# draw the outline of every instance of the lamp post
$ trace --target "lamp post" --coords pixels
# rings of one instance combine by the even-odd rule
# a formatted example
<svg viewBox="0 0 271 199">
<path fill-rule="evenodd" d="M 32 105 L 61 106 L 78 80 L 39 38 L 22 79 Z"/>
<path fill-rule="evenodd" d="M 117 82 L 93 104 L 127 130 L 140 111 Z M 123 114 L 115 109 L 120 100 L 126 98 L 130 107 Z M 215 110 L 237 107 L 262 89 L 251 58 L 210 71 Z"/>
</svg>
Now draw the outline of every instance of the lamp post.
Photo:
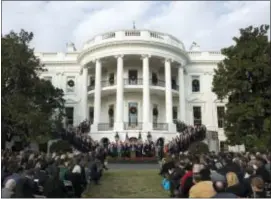
<svg viewBox="0 0 271 199">
<path fill-rule="evenodd" d="M 147 139 L 149 142 L 152 141 L 152 137 L 150 132 L 148 132 Z"/>
<path fill-rule="evenodd" d="M 116 143 L 117 142 L 119 141 L 119 137 L 118 132 L 116 132 L 115 139 Z"/>
</svg>

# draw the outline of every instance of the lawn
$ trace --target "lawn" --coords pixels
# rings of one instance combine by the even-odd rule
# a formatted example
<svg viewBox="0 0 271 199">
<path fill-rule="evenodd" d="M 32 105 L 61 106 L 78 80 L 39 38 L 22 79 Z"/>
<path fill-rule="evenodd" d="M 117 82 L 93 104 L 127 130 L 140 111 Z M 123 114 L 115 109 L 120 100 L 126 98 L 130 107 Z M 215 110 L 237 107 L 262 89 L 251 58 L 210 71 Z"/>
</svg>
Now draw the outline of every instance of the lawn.
<svg viewBox="0 0 271 199">
<path fill-rule="evenodd" d="M 162 178 L 158 175 L 158 171 L 153 169 L 149 170 L 116 170 L 106 171 L 103 176 L 101 181 L 101 185 L 97 185 L 91 184 L 87 189 L 83 195 L 83 197 L 102 198 L 136 198 L 134 197 L 141 198 L 164 198 L 169 196 L 169 193 L 163 190 L 161 186 L 161 182 Z"/>
</svg>

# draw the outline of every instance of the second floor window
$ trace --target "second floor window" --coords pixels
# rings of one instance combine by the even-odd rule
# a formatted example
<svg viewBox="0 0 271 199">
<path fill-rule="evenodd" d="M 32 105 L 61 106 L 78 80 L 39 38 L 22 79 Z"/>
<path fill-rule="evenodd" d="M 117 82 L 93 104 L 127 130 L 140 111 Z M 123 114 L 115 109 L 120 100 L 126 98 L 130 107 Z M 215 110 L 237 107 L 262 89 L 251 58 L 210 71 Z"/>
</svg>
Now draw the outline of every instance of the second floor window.
<svg viewBox="0 0 271 199">
<path fill-rule="evenodd" d="M 72 107 L 67 107 L 65 108 L 66 122 L 67 127 L 69 125 L 73 125 L 74 121 L 74 115 L 73 117 L 74 113 L 74 108 Z"/>
<path fill-rule="evenodd" d="M 224 126 L 224 121 L 225 111 L 225 107 L 223 106 L 218 106 L 217 109 L 217 116 L 218 128 L 223 128 Z"/>
<path fill-rule="evenodd" d="M 202 123 L 202 118 L 201 107 L 199 106 L 194 106 L 193 109 L 193 115 L 194 125 L 201 125 Z"/>
<path fill-rule="evenodd" d="M 200 92 L 200 81 L 198 76 L 194 76 L 193 78 L 192 76 L 192 92 Z"/>
</svg>

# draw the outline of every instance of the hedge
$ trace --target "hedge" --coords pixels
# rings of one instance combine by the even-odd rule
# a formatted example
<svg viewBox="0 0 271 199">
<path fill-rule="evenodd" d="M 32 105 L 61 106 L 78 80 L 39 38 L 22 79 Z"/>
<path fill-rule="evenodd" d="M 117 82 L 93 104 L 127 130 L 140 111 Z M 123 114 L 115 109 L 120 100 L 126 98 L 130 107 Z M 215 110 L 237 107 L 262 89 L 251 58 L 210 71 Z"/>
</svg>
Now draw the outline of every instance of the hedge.
<svg viewBox="0 0 271 199">
<path fill-rule="evenodd" d="M 60 140 L 58 141 L 53 143 L 50 147 L 50 151 L 51 153 L 56 152 L 72 152 L 72 147 L 68 141 L 64 140 Z"/>
</svg>

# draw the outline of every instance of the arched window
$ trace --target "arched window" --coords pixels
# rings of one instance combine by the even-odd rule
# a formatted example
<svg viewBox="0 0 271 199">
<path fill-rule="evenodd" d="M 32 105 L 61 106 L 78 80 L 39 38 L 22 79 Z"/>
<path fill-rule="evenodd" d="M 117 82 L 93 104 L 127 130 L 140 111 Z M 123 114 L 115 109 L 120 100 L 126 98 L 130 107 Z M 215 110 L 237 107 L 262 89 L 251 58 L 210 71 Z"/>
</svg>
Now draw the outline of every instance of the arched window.
<svg viewBox="0 0 271 199">
<path fill-rule="evenodd" d="M 199 92 L 200 90 L 200 83 L 199 79 L 193 79 L 192 82 L 192 92 Z"/>
</svg>

